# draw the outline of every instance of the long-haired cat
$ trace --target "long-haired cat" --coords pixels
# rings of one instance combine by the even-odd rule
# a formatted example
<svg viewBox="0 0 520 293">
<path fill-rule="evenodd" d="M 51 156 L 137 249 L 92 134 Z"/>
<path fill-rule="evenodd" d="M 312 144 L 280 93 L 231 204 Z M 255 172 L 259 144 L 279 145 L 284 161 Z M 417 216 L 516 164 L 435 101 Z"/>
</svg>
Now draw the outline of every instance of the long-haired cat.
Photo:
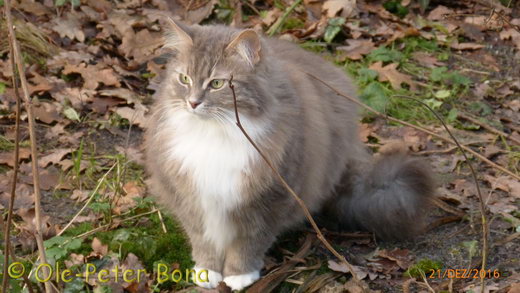
<svg viewBox="0 0 520 293">
<path fill-rule="evenodd" d="M 200 286 L 213 288 L 222 280 L 233 289 L 243 289 L 259 278 L 265 253 L 280 233 L 305 219 L 300 208 L 235 124 L 232 92 L 227 83 L 232 76 L 236 90 L 238 110 L 244 128 L 313 213 L 323 210 L 348 227 L 367 230 L 386 238 L 402 238 L 417 232 L 427 199 L 434 191 L 428 170 L 418 161 L 398 152 L 386 154 L 374 160 L 359 140 L 357 107 L 308 75 L 308 71 L 346 94 L 354 96 L 357 91 L 343 71 L 318 56 L 285 41 L 262 37 L 252 30 L 240 30 L 222 26 L 185 26 L 172 21 L 166 45 L 173 51 L 165 76 L 159 85 L 146 135 L 146 155 L 150 191 L 179 220 L 190 239 L 195 270 L 208 270 L 209 282 L 197 281 Z"/>
</svg>

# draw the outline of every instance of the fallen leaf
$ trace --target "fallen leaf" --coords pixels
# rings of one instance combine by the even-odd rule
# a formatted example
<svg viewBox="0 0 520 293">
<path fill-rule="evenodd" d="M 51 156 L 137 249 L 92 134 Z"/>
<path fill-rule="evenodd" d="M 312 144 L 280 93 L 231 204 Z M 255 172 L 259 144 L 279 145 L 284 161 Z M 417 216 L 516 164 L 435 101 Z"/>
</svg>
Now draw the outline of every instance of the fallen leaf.
<svg viewBox="0 0 520 293">
<path fill-rule="evenodd" d="M 363 58 L 363 56 L 368 54 L 376 48 L 374 44 L 371 40 L 368 39 L 364 40 L 347 40 L 348 46 L 341 46 L 336 49 L 342 51 L 342 55 L 352 60 L 359 60 Z"/>
<path fill-rule="evenodd" d="M 332 260 L 328 260 L 328 265 L 329 269 L 333 270 L 333 271 L 345 273 L 349 273 L 350 271 L 347 266 L 343 263 L 338 263 Z M 368 274 L 365 270 L 364 268 L 357 266 L 352 265 L 352 269 L 353 268 L 356 275 L 360 280 L 365 279 Z"/>
<path fill-rule="evenodd" d="M 4 152 L 0 153 L 0 165 L 5 164 L 11 167 L 14 167 L 14 150 L 11 152 Z M 22 160 L 29 159 L 31 155 L 31 152 L 29 148 L 20 148 L 19 151 L 19 159 Z"/>
<path fill-rule="evenodd" d="M 408 84 L 412 90 L 415 89 L 415 83 L 410 76 L 399 72 L 397 69 L 398 63 L 393 63 L 383 66 L 381 61 L 378 61 L 370 66 L 369 69 L 376 70 L 379 74 L 379 81 L 389 81 L 394 89 L 402 89 L 401 84 L 404 83 Z"/>
<path fill-rule="evenodd" d="M 38 164 L 40 168 L 44 168 L 48 166 L 50 164 L 58 164 L 63 158 L 63 157 L 72 152 L 73 151 L 69 148 L 63 148 L 59 149 L 53 150 L 53 152 L 38 159 Z"/>
<path fill-rule="evenodd" d="M 356 5 L 356 0 L 328 0 L 323 3 L 322 10 L 327 12 L 326 13 L 327 18 L 332 18 L 338 16 L 342 17 L 347 18 L 353 15 L 355 11 Z"/>
<path fill-rule="evenodd" d="M 91 246 L 93 250 L 89 256 L 93 256 L 100 257 L 107 255 L 108 251 L 108 245 L 103 245 L 101 241 L 96 237 L 94 237 L 93 242 L 92 240 Z"/>
<path fill-rule="evenodd" d="M 118 107 L 115 111 L 117 114 L 126 119 L 131 123 L 134 124 L 138 125 L 143 128 L 146 127 L 145 109 L 144 106 L 140 105 L 136 105 L 136 109 L 128 107 Z"/>
<path fill-rule="evenodd" d="M 83 43 L 85 40 L 85 35 L 82 29 L 81 21 L 80 23 L 79 19 L 79 15 L 75 12 L 68 12 L 65 16 L 58 18 L 54 18 L 53 23 L 52 29 L 58 33 L 61 38 L 67 37 L 71 40 L 75 39 Z"/>
<path fill-rule="evenodd" d="M 41 102 L 37 103 L 34 103 L 33 108 L 34 118 L 47 124 L 51 124 L 55 122 L 61 121 L 63 119 L 60 115 L 61 105 L 57 103 L 45 102 Z"/>
</svg>

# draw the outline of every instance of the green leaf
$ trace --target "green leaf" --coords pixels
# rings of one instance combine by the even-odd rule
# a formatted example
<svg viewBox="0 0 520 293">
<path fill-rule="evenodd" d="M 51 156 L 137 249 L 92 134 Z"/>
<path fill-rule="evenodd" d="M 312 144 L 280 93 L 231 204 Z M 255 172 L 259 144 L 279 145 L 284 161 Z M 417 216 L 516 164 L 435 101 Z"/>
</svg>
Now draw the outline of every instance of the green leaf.
<svg viewBox="0 0 520 293">
<path fill-rule="evenodd" d="M 0 83 L 0 94 L 4 94 L 6 86 L 5 83 L 1 82 Z"/>
<path fill-rule="evenodd" d="M 458 110 L 456 108 L 452 108 L 449 112 L 447 116 L 447 122 L 449 123 L 453 123 L 457 118 L 458 114 Z"/>
<path fill-rule="evenodd" d="M 450 96 L 451 94 L 452 93 L 448 90 L 440 90 L 436 92 L 435 91 L 434 96 L 439 99 L 444 99 Z"/>
<path fill-rule="evenodd" d="M 462 243 L 462 246 L 468 250 L 469 258 L 470 259 L 474 257 L 477 254 L 478 250 L 478 241 L 476 240 L 472 240 L 470 241 L 466 241 Z"/>
<path fill-rule="evenodd" d="M 66 107 L 64 111 L 63 112 L 66 117 L 71 120 L 80 122 L 80 117 L 79 115 L 74 108 L 70 107 Z"/>
<path fill-rule="evenodd" d="M 80 0 L 70 0 L 73 7 L 76 7 L 80 5 L 80 3 L 81 5 Z"/>
<path fill-rule="evenodd" d="M 68 0 L 56 0 L 55 2 L 55 6 L 63 6 L 66 2 Z"/>
<path fill-rule="evenodd" d="M 379 47 L 371 52 L 368 56 L 368 59 L 372 61 L 393 62 L 400 62 L 404 57 L 404 55 L 400 52 L 396 50 L 385 48 L 387 47 Z"/>
<path fill-rule="evenodd" d="M 378 76 L 378 72 L 374 70 L 366 68 L 363 68 L 358 71 L 357 70 L 358 77 L 358 81 L 362 84 L 367 84 L 370 82 L 375 80 Z"/>
<path fill-rule="evenodd" d="M 70 239 L 70 237 L 60 236 L 55 236 L 45 241 L 44 242 L 44 247 L 46 248 L 50 248 L 52 247 L 61 245 L 61 244 Z"/>
<path fill-rule="evenodd" d="M 332 42 L 332 41 L 341 30 L 344 23 L 345 23 L 345 19 L 340 17 L 336 17 L 329 20 L 328 25 L 325 31 L 324 38 L 324 40 L 328 43 Z"/>
<path fill-rule="evenodd" d="M 386 94 L 385 89 L 379 82 L 371 82 L 362 92 L 360 96 L 363 101 L 367 104 L 380 112 L 384 112 L 388 103 L 389 103 L 389 99 Z"/>
<path fill-rule="evenodd" d="M 439 82 L 443 80 L 444 80 L 446 73 L 448 69 L 445 67 L 437 67 L 433 69 L 432 70 L 430 76 L 430 80 L 434 82 Z"/>
<path fill-rule="evenodd" d="M 430 99 L 424 100 L 425 103 L 433 109 L 438 109 L 443 103 L 442 101 L 438 101 L 438 100 L 431 98 L 433 99 Z"/>
</svg>

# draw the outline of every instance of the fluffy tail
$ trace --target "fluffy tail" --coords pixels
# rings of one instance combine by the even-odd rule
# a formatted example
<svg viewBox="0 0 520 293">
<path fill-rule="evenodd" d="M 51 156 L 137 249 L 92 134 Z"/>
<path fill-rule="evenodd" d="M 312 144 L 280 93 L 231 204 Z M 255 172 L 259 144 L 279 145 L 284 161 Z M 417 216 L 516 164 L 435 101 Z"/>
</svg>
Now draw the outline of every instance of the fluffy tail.
<svg viewBox="0 0 520 293">
<path fill-rule="evenodd" d="M 374 232 L 379 237 L 385 239 L 403 239 L 415 235 L 423 229 L 423 219 L 434 190 L 434 185 L 429 168 L 418 159 L 412 158 L 401 152 L 392 152 L 383 154 L 373 162 L 369 169 L 364 171 L 362 175 L 350 180 L 348 195 L 343 194 L 336 198 L 335 207 L 337 216 L 339 216 L 340 225 L 345 228 Z"/>
</svg>

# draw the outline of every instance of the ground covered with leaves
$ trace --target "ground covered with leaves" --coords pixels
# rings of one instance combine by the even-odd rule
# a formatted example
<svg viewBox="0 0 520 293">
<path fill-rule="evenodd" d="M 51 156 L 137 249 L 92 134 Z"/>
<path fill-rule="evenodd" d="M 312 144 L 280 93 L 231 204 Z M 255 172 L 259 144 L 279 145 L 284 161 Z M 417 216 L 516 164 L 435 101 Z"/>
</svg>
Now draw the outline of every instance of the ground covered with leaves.
<svg viewBox="0 0 520 293">
<path fill-rule="evenodd" d="M 324 231 L 325 235 L 355 268 L 355 274 L 373 290 L 383 292 L 481 292 L 480 275 L 483 236 L 477 189 L 464 156 L 454 144 L 437 136 L 449 137 L 442 125 L 428 109 L 409 97 L 423 101 L 439 114 L 462 145 L 471 151 L 469 161 L 475 168 L 486 211 L 489 245 L 485 270 L 485 292 L 520 292 L 520 5 L 516 1 L 470 0 L 453 1 L 271 0 L 132 0 L 120 1 L 98 0 L 17 0 L 12 3 L 17 37 L 22 49 L 35 110 L 45 230 L 44 234 L 47 259 L 55 267 L 68 268 L 76 274 L 84 272 L 93 264 L 98 269 L 146 269 L 141 279 L 128 282 L 77 277 L 68 282 L 54 280 L 53 285 L 59 292 L 130 292 L 209 291 L 196 288 L 184 279 L 157 283 L 157 268 L 180 269 L 183 273 L 193 265 L 187 240 L 177 223 L 159 209 L 146 191 L 142 157 L 142 135 L 156 82 L 164 67 L 161 48 L 163 37 L 161 12 L 190 23 L 221 23 L 263 31 L 267 35 L 292 41 L 342 67 L 358 84 L 361 101 L 380 112 L 411 124 L 407 126 L 363 110 L 360 137 L 375 152 L 401 141 L 415 155 L 424 157 L 438 175 L 438 197 L 431 211 L 426 234 L 413 241 L 396 243 L 380 242 L 368 234 Z M 281 237 L 268 254 L 263 278 L 250 288 L 247 292 L 360 292 L 347 269 L 321 245 L 310 228 L 302 227 Z M 22 112 L 21 162 L 10 242 L 34 290 L 44 290 L 34 275 L 38 263 L 36 251 L 33 190 L 26 113 Z M 0 205 L 4 217 L 8 209 L 13 169 L 15 101 L 5 19 L 0 22 Z M 10 279 L 11 292 L 28 292 L 27 284 L 19 277 Z M 217 289 L 225 293 L 229 288 L 221 286 Z"/>
</svg>

